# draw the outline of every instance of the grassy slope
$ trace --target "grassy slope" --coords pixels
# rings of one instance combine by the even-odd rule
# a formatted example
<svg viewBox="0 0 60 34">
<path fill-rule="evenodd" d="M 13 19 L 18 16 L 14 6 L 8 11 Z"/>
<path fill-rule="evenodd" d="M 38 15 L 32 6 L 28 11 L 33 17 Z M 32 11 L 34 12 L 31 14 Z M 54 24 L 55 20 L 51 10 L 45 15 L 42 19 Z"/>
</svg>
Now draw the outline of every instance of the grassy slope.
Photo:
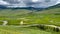
<svg viewBox="0 0 60 34">
<path fill-rule="evenodd" d="M 14 25 L 18 25 L 22 19 L 24 22 L 24 23 L 31 24 L 51 24 L 60 26 L 60 8 L 54 8 L 56 9 L 52 9 L 40 11 L 34 11 L 33 9 L 33 13 L 31 10 L 27 10 L 23 9 L 25 10 L 21 9 L 13 10 L 10 9 L 0 10 L 0 23 L 1 25 L 3 20 L 7 20 L 9 23 L 8 24 L 12 25 L 10 24 Z"/>
<path fill-rule="evenodd" d="M 30 12 L 30 10 L 24 10 L 26 9 L 22 10 L 18 9 L 18 10 L 4 9 L 6 10 L 0 10 L 0 23 L 1 25 L 3 20 L 7 20 L 9 23 L 8 24 L 12 25 L 10 24 L 15 25 L 16 25 L 20 23 L 21 19 L 22 21 L 23 19 L 24 23 L 31 24 L 37 24 L 35 23 L 42 24 L 52 24 L 60 26 L 60 8 L 56 8 L 56 9 L 45 10 L 41 11 Z M 19 28 L 18 26 L 18 28 L 11 26 L 0 26 L 0 34 L 38 34 L 36 33 L 41 34 L 59 34 L 60 32 L 55 32 L 49 31 L 45 31 L 34 28 Z M 51 22 L 52 21 L 54 22 Z"/>
<path fill-rule="evenodd" d="M 59 32 L 55 32 L 49 31 L 40 30 L 36 28 L 30 28 L 32 27 L 28 28 L 19 28 L 18 26 L 18 28 L 11 26 L 0 26 L 0 34 L 38 34 L 36 33 L 41 34 L 59 34 Z"/>
</svg>

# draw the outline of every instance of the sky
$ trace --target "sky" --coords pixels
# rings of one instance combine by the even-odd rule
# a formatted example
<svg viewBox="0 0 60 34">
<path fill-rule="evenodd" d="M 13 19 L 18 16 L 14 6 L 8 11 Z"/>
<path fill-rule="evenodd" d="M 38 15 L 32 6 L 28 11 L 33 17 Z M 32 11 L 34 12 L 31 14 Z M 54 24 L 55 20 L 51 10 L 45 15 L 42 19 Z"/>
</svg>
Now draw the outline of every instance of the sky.
<svg viewBox="0 0 60 34">
<path fill-rule="evenodd" d="M 60 3 L 60 0 L 0 0 L 0 5 L 3 5 L 9 7 L 31 7 L 40 8 L 44 8 L 55 5 L 59 3 Z"/>
</svg>

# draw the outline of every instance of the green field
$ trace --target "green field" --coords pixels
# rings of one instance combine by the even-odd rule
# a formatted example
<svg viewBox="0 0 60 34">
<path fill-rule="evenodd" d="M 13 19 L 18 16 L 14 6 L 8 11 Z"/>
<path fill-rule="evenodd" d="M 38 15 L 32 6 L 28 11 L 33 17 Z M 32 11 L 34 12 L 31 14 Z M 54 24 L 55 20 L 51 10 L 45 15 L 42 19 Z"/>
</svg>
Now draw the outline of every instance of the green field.
<svg viewBox="0 0 60 34">
<path fill-rule="evenodd" d="M 0 24 L 4 23 L 3 22 L 1 22 L 5 20 L 9 22 L 7 25 L 19 25 L 21 21 L 24 21 L 24 23 L 29 24 L 48 24 L 60 26 L 60 8 L 54 8 L 56 9 L 52 9 L 40 11 L 33 10 L 31 11 L 32 10 L 19 9 L 14 10 L 10 9 L 8 9 L 0 10 Z"/>
<path fill-rule="evenodd" d="M 29 27 L 25 28 L 23 28 L 11 26 L 0 26 L 0 34 L 59 34 L 59 32 L 47 31 L 46 29 L 46 31 L 38 29 L 39 28 L 31 27 L 27 28 Z"/>
<path fill-rule="evenodd" d="M 21 25 L 20 24 L 21 20 L 22 21 L 26 24 L 44 24 L 53 25 L 60 26 L 60 8 L 56 8 L 52 9 L 46 10 L 41 11 L 33 10 L 19 9 L 14 10 L 12 9 L 3 9 L 5 10 L 1 9 L 0 12 L 0 26 L 1 24 L 0 29 L 0 34 L 59 34 L 60 32 L 56 32 L 52 31 L 48 30 L 50 31 L 44 30 L 42 30 L 37 28 L 33 28 L 29 27 L 28 29 L 28 27 L 26 28 L 14 27 L 15 26 Z M 3 25 L 3 21 L 8 21 L 7 25 L 9 25 L 7 26 L 3 26 L 2 23 Z M 15 25 L 13 26 L 9 26 L 10 25 Z"/>
</svg>

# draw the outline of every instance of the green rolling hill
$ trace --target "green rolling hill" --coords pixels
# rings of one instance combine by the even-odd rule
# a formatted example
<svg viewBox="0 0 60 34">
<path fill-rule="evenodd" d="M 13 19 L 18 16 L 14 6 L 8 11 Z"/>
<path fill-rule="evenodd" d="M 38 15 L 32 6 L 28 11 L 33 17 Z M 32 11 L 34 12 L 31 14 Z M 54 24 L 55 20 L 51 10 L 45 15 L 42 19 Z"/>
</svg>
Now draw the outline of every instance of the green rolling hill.
<svg viewBox="0 0 60 34">
<path fill-rule="evenodd" d="M 57 25 L 60 26 L 60 8 L 54 8 L 55 9 L 43 10 L 43 11 L 36 11 L 36 10 L 16 9 L 16 10 L 12 10 L 12 9 L 4 9 L 4 10 L 0 10 L 0 23 L 2 24 L 2 21 L 7 20 L 9 22 L 8 25 L 19 25 L 20 21 L 23 20 L 24 22 L 28 24 L 53 24 L 53 25 Z M 24 18 L 22 19 L 22 18 Z M 51 22 L 51 21 L 53 21 Z M 52 23 L 53 22 L 53 23 Z"/>
<path fill-rule="evenodd" d="M 23 21 L 23 23 L 28 24 L 43 24 L 47 25 L 45 24 L 52 25 L 60 26 L 60 8 L 55 8 L 46 10 L 45 9 L 42 11 L 33 10 L 19 9 L 14 10 L 10 9 L 6 9 L 2 10 L 4 9 L 0 10 L 0 34 L 38 34 L 36 33 L 41 34 L 59 34 L 60 32 L 59 30 L 59 32 L 55 32 L 51 30 L 47 29 L 48 30 L 42 30 L 35 27 L 28 27 L 24 28 L 26 27 L 21 28 L 19 27 L 14 27 L 16 26 L 20 25 L 19 26 L 21 25 L 20 22 Z M 2 23 L 3 25 L 3 21 L 8 21 L 7 26 L 3 26 Z M 12 25 L 14 26 L 11 26 Z"/>
</svg>

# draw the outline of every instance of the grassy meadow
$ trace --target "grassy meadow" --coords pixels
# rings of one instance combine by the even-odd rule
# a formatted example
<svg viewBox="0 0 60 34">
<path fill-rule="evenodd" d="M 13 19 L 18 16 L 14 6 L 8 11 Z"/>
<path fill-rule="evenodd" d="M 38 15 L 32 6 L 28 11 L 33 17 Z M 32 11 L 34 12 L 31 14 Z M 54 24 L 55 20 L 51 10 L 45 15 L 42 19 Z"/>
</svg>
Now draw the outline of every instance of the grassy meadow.
<svg viewBox="0 0 60 34">
<path fill-rule="evenodd" d="M 22 21 L 27 24 L 48 24 L 60 26 L 60 8 L 57 8 L 53 9 L 45 10 L 41 11 L 31 10 L 19 9 L 14 10 L 10 9 L 6 9 L 2 10 L 4 9 L 0 10 L 0 24 L 2 25 L 4 20 L 8 21 L 8 24 L 6 25 L 19 25 L 21 21 Z"/>
<path fill-rule="evenodd" d="M 0 34 L 59 34 L 60 32 L 49 31 L 45 30 L 46 31 L 42 30 L 41 30 L 35 27 L 30 27 L 24 28 L 26 27 L 23 28 L 11 26 L 0 26 Z"/>
<path fill-rule="evenodd" d="M 41 11 L 33 10 L 19 9 L 14 9 L 16 10 L 12 9 L 3 9 L 5 10 L 1 9 L 0 10 L 0 34 L 59 34 L 60 32 L 56 32 L 49 30 L 50 31 L 44 30 L 43 30 L 33 27 L 34 28 L 30 27 L 24 28 L 17 27 L 13 27 L 21 24 L 19 23 L 22 21 L 26 24 L 46 24 L 53 25 L 60 26 L 60 8 L 53 8 L 55 9 L 43 10 Z M 8 21 L 7 25 L 9 26 L 7 26 L 3 26 L 2 23 L 3 25 L 3 21 Z M 9 25 L 14 25 L 12 26 Z"/>
</svg>

